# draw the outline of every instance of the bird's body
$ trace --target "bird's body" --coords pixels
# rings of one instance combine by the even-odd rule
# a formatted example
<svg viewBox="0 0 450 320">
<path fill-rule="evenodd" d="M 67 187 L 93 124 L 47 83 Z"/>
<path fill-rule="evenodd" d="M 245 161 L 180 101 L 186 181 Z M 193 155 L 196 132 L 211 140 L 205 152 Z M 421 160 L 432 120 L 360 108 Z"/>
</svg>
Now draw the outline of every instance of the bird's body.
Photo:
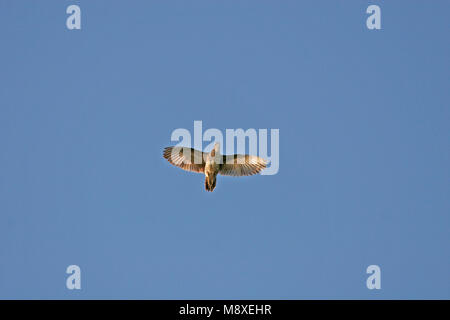
<svg viewBox="0 0 450 320">
<path fill-rule="evenodd" d="M 238 154 L 226 156 L 220 154 L 220 145 L 216 143 L 213 150 L 209 153 L 205 153 L 191 148 L 181 147 L 168 147 L 164 149 L 163 156 L 171 163 L 185 170 L 201 173 L 205 173 L 205 189 L 212 192 L 215 188 L 216 184 L 216 178 L 218 174 L 234 176 L 243 176 L 257 174 L 266 167 L 266 161 L 260 157 L 248 155 L 240 155 Z"/>
<path fill-rule="evenodd" d="M 207 154 L 205 163 L 205 167 L 204 171 L 205 175 L 205 189 L 208 191 L 213 191 L 215 187 L 216 183 L 216 177 L 220 169 L 220 165 L 217 160 L 216 158 L 218 158 L 215 154 L 215 150 L 212 150 L 211 153 Z"/>
</svg>

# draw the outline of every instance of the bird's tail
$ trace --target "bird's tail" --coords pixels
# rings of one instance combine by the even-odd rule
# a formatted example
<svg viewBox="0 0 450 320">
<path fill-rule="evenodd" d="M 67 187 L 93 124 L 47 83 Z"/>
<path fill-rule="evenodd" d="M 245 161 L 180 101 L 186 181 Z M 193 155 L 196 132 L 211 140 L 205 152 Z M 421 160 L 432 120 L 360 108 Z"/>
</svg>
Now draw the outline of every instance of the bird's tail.
<svg viewBox="0 0 450 320">
<path fill-rule="evenodd" d="M 212 192 L 214 189 L 216 185 L 216 177 L 214 176 L 206 176 L 205 179 L 205 189 L 208 191 Z"/>
</svg>

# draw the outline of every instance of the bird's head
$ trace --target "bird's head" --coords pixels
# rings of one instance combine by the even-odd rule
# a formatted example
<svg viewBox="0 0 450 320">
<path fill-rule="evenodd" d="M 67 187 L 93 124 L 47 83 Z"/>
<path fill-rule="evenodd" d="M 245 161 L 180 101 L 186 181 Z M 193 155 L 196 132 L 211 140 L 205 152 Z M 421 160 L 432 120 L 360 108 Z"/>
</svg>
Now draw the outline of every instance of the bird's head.
<svg viewBox="0 0 450 320">
<path fill-rule="evenodd" d="M 210 156 L 215 157 L 219 155 L 220 153 L 220 145 L 219 143 L 215 143 L 214 148 L 211 150 L 210 155 Z"/>
<path fill-rule="evenodd" d="M 214 146 L 214 150 L 217 155 L 220 151 L 220 144 L 216 142 Z"/>
</svg>

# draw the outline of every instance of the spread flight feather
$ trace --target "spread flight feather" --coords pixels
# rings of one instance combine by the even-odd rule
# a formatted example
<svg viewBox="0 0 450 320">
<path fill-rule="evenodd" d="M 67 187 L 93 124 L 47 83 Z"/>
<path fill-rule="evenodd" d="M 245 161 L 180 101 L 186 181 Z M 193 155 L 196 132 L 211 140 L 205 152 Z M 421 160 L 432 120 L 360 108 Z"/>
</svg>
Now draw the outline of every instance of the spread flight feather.
<svg viewBox="0 0 450 320">
<path fill-rule="evenodd" d="M 237 154 L 231 155 L 221 155 L 219 152 L 219 144 L 216 143 L 213 150 L 209 153 L 205 153 L 196 149 L 184 147 L 168 147 L 164 149 L 163 155 L 170 163 L 187 171 L 202 173 L 206 175 L 205 184 L 206 191 L 213 191 L 216 184 L 216 177 L 219 173 L 223 175 L 232 176 L 248 176 L 260 173 L 267 166 L 267 162 L 263 159 L 257 156 Z"/>
</svg>

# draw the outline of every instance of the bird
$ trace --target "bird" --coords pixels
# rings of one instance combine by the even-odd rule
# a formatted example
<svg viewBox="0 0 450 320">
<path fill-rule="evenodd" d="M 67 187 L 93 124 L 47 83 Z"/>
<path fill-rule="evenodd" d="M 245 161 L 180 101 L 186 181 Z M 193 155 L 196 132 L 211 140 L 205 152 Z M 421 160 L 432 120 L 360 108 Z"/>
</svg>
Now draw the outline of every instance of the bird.
<svg viewBox="0 0 450 320">
<path fill-rule="evenodd" d="M 214 147 L 209 154 L 192 148 L 177 146 L 165 147 L 163 153 L 163 157 L 168 160 L 171 164 L 181 168 L 183 170 L 205 174 L 205 190 L 211 192 L 216 188 L 216 178 L 218 174 L 229 176 L 248 176 L 257 174 L 267 167 L 267 161 L 260 157 L 251 155 L 243 154 L 224 155 L 220 154 L 220 143 L 215 143 Z"/>
</svg>

